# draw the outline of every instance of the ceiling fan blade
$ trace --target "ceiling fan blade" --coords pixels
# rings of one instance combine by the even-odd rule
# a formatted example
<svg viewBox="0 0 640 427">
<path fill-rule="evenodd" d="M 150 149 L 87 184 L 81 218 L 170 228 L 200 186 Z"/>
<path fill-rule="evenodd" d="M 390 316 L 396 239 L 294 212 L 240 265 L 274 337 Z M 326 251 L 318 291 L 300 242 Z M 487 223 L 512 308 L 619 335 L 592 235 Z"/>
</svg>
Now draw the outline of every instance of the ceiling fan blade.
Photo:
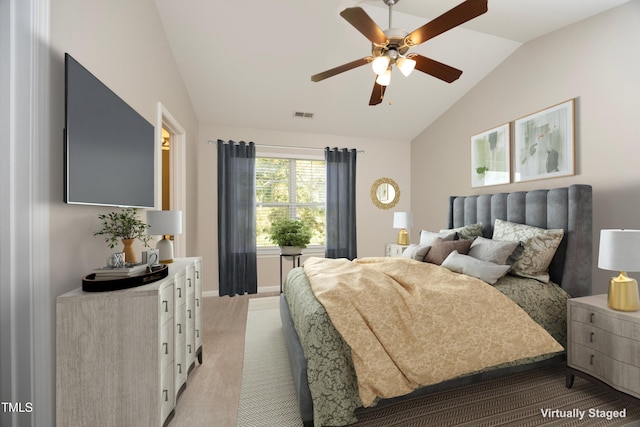
<svg viewBox="0 0 640 427">
<path fill-rule="evenodd" d="M 361 7 L 353 7 L 351 8 L 347 8 L 340 13 L 341 16 L 373 43 L 378 44 L 387 44 L 387 37 L 379 27 Z"/>
<path fill-rule="evenodd" d="M 382 102 L 386 88 L 386 86 L 379 85 L 376 81 L 374 85 L 369 103 L 370 106 L 374 106 L 379 104 Z"/>
<path fill-rule="evenodd" d="M 437 61 L 418 54 L 415 54 L 408 56 L 412 59 L 416 61 L 415 69 L 428 74 L 444 81 L 450 83 L 458 79 L 461 75 L 462 71 Z"/>
<path fill-rule="evenodd" d="M 411 46 L 415 46 L 468 21 L 487 12 L 488 8 L 487 4 L 488 0 L 467 0 L 452 9 L 429 22 L 423 26 L 415 30 L 405 38 L 405 42 Z"/>
<path fill-rule="evenodd" d="M 372 57 L 366 57 L 359 59 L 339 66 L 311 76 L 311 81 L 318 82 L 325 79 L 369 63 L 372 59 Z"/>
</svg>

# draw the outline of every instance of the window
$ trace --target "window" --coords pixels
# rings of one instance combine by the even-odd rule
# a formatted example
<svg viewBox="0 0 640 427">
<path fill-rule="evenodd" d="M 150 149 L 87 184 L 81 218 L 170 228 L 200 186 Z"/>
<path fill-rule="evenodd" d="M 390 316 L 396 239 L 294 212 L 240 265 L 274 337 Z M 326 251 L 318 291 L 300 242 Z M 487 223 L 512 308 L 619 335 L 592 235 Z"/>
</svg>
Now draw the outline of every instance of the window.
<svg viewBox="0 0 640 427">
<path fill-rule="evenodd" d="M 313 236 L 309 246 L 325 246 L 325 201 L 326 171 L 324 160 L 292 158 L 256 157 L 256 218 L 257 248 L 273 247 L 274 243 L 269 240 L 268 233 L 271 223 L 279 218 L 286 217 L 303 220 L 312 230 Z"/>
</svg>

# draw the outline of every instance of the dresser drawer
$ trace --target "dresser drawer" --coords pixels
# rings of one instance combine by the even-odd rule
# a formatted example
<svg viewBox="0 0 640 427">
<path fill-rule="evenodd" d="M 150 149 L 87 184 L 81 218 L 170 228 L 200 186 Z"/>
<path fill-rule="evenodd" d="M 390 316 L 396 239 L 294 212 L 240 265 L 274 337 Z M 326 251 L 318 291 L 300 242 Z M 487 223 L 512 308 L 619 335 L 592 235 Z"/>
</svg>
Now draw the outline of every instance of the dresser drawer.
<svg viewBox="0 0 640 427">
<path fill-rule="evenodd" d="M 173 409 L 175 405 L 174 375 L 173 370 L 173 364 L 164 365 L 161 374 L 161 387 L 160 389 L 161 393 L 160 397 L 161 417 L 162 424 L 164 422 Z"/>
<path fill-rule="evenodd" d="M 160 289 L 160 305 L 159 309 L 160 317 L 160 324 L 164 324 L 169 319 L 173 318 L 174 312 L 174 297 L 173 299 L 174 285 L 172 281 L 169 285 Z"/>
</svg>

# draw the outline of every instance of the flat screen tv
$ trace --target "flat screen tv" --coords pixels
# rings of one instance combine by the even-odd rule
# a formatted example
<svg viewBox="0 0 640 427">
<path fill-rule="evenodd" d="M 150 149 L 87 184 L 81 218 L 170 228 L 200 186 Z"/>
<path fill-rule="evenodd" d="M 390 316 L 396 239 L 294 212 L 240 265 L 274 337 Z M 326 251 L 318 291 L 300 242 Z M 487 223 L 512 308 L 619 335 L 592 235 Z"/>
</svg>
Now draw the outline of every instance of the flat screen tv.
<svg viewBox="0 0 640 427">
<path fill-rule="evenodd" d="M 70 55 L 65 53 L 65 203 L 74 204 L 150 208 L 154 207 L 155 157 L 154 127 Z"/>
</svg>

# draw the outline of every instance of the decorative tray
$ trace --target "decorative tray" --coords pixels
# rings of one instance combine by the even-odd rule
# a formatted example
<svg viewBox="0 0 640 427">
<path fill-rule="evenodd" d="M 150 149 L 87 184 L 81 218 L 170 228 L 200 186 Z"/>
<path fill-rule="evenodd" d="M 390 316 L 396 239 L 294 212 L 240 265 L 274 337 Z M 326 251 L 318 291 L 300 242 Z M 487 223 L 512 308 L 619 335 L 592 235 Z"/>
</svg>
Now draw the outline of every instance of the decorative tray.
<svg viewBox="0 0 640 427">
<path fill-rule="evenodd" d="M 140 275 L 109 279 L 96 279 L 96 275 L 95 273 L 85 276 L 82 281 L 82 290 L 88 292 L 103 292 L 127 289 L 149 284 L 162 279 L 168 276 L 168 265 L 160 265 L 160 266 L 148 268 L 146 272 Z"/>
</svg>

